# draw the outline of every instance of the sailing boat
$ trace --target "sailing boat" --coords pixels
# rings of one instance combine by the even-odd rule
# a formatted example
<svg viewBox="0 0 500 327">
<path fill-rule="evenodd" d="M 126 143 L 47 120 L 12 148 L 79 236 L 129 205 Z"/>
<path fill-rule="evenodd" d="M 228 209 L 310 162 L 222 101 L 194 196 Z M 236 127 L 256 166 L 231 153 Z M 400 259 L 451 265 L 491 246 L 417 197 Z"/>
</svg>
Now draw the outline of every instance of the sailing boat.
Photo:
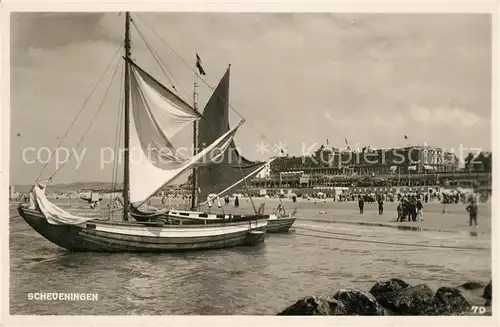
<svg viewBox="0 0 500 327">
<path fill-rule="evenodd" d="M 236 132 L 244 121 L 240 121 L 237 125 L 202 150 L 191 157 L 179 156 L 170 139 L 186 125 L 201 118 L 200 113 L 159 82 L 137 64 L 131 60 L 130 35 L 131 16 L 127 11 L 125 19 L 124 63 L 125 67 L 124 82 L 124 143 L 125 147 L 124 156 L 123 211 L 122 221 L 111 221 L 110 216 L 92 217 L 79 216 L 68 212 L 50 202 L 45 195 L 47 184 L 37 180 L 30 193 L 30 203 L 18 206 L 19 213 L 32 228 L 48 240 L 71 251 L 126 252 L 161 252 L 195 250 L 221 248 L 242 245 L 252 245 L 264 241 L 268 217 L 258 214 L 249 216 L 231 217 L 216 222 L 206 221 L 189 224 L 172 225 L 161 221 L 129 221 L 130 212 L 135 210 L 161 189 L 190 168 L 217 160 L 218 156 L 209 157 L 215 149 L 221 153 L 228 147 Z M 142 160 L 130 160 L 130 152 L 142 154 Z"/>
<path fill-rule="evenodd" d="M 193 190 L 200 189 L 197 193 L 198 203 L 198 208 L 204 205 L 209 205 L 214 201 L 219 201 L 221 197 L 256 175 L 278 157 L 273 157 L 264 162 L 256 161 L 251 161 L 241 155 L 236 147 L 234 140 L 231 140 L 229 145 L 218 161 L 196 168 L 190 176 Z M 201 143 L 201 148 L 214 142 L 219 137 L 230 131 L 229 116 L 229 99 L 230 71 L 230 64 L 208 101 L 203 111 L 204 119 L 199 121 L 199 135 L 194 136 L 199 138 L 194 143 Z M 177 223 L 181 221 L 193 223 L 200 219 L 215 221 L 222 219 L 227 214 L 207 214 L 202 211 L 193 211 L 159 210 L 155 208 L 156 214 L 148 215 L 143 212 L 135 212 L 131 214 L 137 219 L 147 219 L 147 217 L 159 219 L 166 219 L 172 223 Z M 290 213 L 285 212 L 283 204 L 279 204 L 277 211 L 269 215 L 267 232 L 288 232 L 295 221 L 296 210 Z M 264 204 L 259 207 L 258 213 L 263 214 Z M 196 202 L 192 201 L 192 209 Z M 193 191 L 192 196 L 197 196 Z"/>
</svg>

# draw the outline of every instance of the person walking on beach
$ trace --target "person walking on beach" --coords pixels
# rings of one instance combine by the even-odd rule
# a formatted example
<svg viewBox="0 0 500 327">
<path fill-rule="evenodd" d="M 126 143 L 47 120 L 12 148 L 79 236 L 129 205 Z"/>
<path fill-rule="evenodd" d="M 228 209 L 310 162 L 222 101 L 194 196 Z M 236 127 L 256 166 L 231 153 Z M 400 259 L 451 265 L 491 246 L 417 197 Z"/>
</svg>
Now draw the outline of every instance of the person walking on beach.
<svg viewBox="0 0 500 327">
<path fill-rule="evenodd" d="M 416 221 L 416 202 L 414 198 L 411 198 L 411 199 L 408 203 L 409 210 L 408 215 L 408 221 Z"/>
<path fill-rule="evenodd" d="M 416 204 L 417 216 L 417 220 L 422 221 L 423 221 L 423 205 L 420 199 L 418 199 Z"/>
<path fill-rule="evenodd" d="M 362 196 L 361 195 L 359 196 L 358 205 L 360 214 L 363 214 L 364 208 L 364 200 Z"/>
<path fill-rule="evenodd" d="M 235 198 L 235 199 L 234 203 L 235 207 L 239 207 L 239 199 L 237 195 Z"/>
<path fill-rule="evenodd" d="M 384 206 L 383 202 L 382 197 L 379 197 L 378 201 L 378 205 L 379 215 L 382 215 L 383 214 Z"/>
<path fill-rule="evenodd" d="M 397 222 L 401 222 L 403 221 L 404 213 L 404 204 L 403 200 L 401 200 L 398 205 L 397 208 Z"/>
<path fill-rule="evenodd" d="M 474 221 L 474 225 L 477 226 L 477 218 L 478 208 L 475 200 L 473 197 L 470 199 L 470 203 L 466 208 L 466 209 L 469 213 L 469 219 L 470 217 L 469 224 L 471 227 Z"/>
</svg>

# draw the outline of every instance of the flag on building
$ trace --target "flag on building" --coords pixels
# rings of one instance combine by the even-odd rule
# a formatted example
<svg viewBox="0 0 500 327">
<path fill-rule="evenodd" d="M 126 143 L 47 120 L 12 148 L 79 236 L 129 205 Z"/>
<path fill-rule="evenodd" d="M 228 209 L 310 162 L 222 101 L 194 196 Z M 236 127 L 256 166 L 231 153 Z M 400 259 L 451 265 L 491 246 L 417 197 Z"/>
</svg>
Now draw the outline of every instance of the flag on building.
<svg viewBox="0 0 500 327">
<path fill-rule="evenodd" d="M 409 139 L 408 138 L 407 135 L 404 135 L 405 140 Z"/>
<path fill-rule="evenodd" d="M 196 54 L 196 66 L 198 70 L 201 75 L 206 75 L 206 74 L 202 66 L 200 57 L 199 56 L 197 52 Z"/>
</svg>

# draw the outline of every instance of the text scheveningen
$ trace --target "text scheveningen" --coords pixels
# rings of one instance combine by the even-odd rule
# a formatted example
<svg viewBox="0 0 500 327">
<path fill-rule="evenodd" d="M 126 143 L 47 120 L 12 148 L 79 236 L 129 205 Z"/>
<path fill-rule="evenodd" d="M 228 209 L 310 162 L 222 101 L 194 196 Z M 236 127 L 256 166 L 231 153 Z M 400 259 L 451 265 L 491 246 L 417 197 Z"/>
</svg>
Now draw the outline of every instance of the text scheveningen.
<svg viewBox="0 0 500 327">
<path fill-rule="evenodd" d="M 35 293 L 28 293 L 28 300 L 47 301 L 98 301 L 98 293 L 67 293 L 45 292 L 37 292 Z"/>
</svg>

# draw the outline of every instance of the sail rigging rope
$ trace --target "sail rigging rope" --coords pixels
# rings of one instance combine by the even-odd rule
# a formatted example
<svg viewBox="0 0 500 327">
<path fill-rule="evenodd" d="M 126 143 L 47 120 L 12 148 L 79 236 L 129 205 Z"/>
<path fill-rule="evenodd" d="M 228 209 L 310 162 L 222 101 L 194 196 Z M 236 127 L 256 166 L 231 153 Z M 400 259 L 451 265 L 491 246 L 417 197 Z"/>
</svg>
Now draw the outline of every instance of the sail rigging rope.
<svg viewBox="0 0 500 327">
<path fill-rule="evenodd" d="M 117 186 L 118 182 L 118 173 L 119 161 L 118 156 L 120 147 L 120 143 L 123 124 L 122 117 L 124 110 L 123 102 L 124 98 L 124 94 L 123 90 L 124 86 L 124 83 L 120 83 L 120 88 L 119 92 L 120 96 L 118 102 L 118 116 L 116 130 L 114 150 L 114 159 L 112 175 L 112 179 L 111 192 L 116 191 Z M 110 219 L 114 211 L 115 199 L 111 194 L 110 197 L 108 218 Z M 121 76 L 120 80 L 124 82 L 125 65 L 123 65 L 121 71 Z"/>
<path fill-rule="evenodd" d="M 190 97 L 182 86 L 182 84 L 178 82 L 173 73 L 169 69 L 167 64 L 162 60 L 160 55 L 155 51 L 151 44 L 144 35 L 133 19 L 131 17 L 131 21 L 137 32 L 146 46 L 149 51 L 167 79 L 177 93 L 179 93 L 174 84 L 167 73 L 164 69 L 164 66 L 174 81 L 180 88 L 182 92 L 186 95 L 186 99 Z M 209 131 L 214 132 L 214 127 L 209 124 L 207 126 Z M 205 118 L 202 113 L 199 113 L 202 118 Z M 190 103 L 184 99 L 183 99 L 186 103 Z M 198 74 L 195 74 L 196 77 L 199 77 Z M 193 108 L 194 106 L 194 100 L 193 102 Z"/>
<path fill-rule="evenodd" d="M 140 29 L 132 18 L 131 19 L 132 23 L 139 35 L 142 39 L 149 51 L 152 55 L 158 65 L 168 80 L 170 84 L 172 84 L 173 88 L 179 93 L 176 88 L 174 84 L 170 79 L 168 75 L 163 68 L 164 66 L 172 78 L 179 87 L 186 97 L 189 98 L 189 96 L 185 90 L 179 82 L 168 68 L 168 67 L 151 45 L 151 44 L 140 30 Z M 215 131 L 213 126 L 207 123 L 207 127 L 210 132 L 214 133 Z M 203 119 L 206 119 L 201 112 L 197 111 Z M 181 98 L 184 102 L 189 103 L 186 99 Z M 198 74 L 195 73 L 195 76 L 199 78 Z M 219 98 L 222 98 L 217 94 L 215 95 Z M 219 81 L 219 84 L 222 79 L 222 77 Z M 194 100 L 193 102 L 193 108 L 194 106 Z"/>
<path fill-rule="evenodd" d="M 120 143 L 122 134 L 122 129 L 123 123 L 122 118 L 124 111 L 124 106 L 123 99 L 124 101 L 123 90 L 123 84 L 121 84 L 120 91 L 121 96 L 119 100 L 118 107 L 119 108 L 117 124 L 115 139 L 115 154 L 114 158 L 115 162 L 113 169 L 112 184 L 112 188 L 114 191 L 118 183 L 118 171 L 119 161 L 118 156 L 120 147 Z M 124 80 L 124 73 L 125 69 L 122 69 L 122 73 L 121 80 Z"/>
<path fill-rule="evenodd" d="M 136 17 L 154 33 L 178 58 L 193 72 L 196 74 L 196 70 L 180 56 L 170 44 L 166 41 L 148 24 L 139 16 L 137 14 Z M 257 129 L 255 125 L 250 122 L 248 122 L 253 129 L 258 133 L 260 137 L 272 144 L 278 149 L 283 150 L 275 143 L 270 140 L 264 133 Z M 231 108 L 234 112 L 240 116 L 240 118 L 246 121 L 246 119 L 230 104 L 228 99 L 224 99 L 218 95 L 219 100 L 220 99 L 228 104 L 229 108 Z M 199 79 L 209 88 L 213 91 L 216 89 L 212 86 L 207 82 L 199 75 Z"/>
<path fill-rule="evenodd" d="M 112 65 L 119 53 L 123 49 L 123 44 L 121 44 L 116 51 L 108 64 L 106 68 L 94 86 L 82 105 L 73 121 L 60 140 L 56 147 L 52 152 L 49 157 L 49 158 L 42 169 L 39 175 L 35 181 L 35 183 L 39 181 L 43 173 L 52 159 L 57 149 L 59 148 L 71 129 L 72 128 L 83 111 L 83 110 L 91 98 L 100 83 Z"/>
<path fill-rule="evenodd" d="M 111 79 L 106 89 L 106 91 L 102 100 L 99 105 L 97 110 L 92 118 L 91 122 L 90 123 L 85 132 L 78 142 L 75 148 L 73 149 L 77 149 L 83 141 L 86 136 L 90 130 L 98 115 L 101 110 L 106 99 L 109 93 L 111 87 L 116 76 L 118 69 L 120 66 L 121 61 L 118 61 L 118 63 L 115 68 Z M 65 162 L 61 164 L 57 170 L 49 177 L 49 180 L 53 178 L 65 165 L 73 155 L 74 155 L 75 151 L 72 151 Z"/>
<path fill-rule="evenodd" d="M 244 183 L 245 187 L 247 191 L 247 193 L 249 197 L 255 214 L 257 214 L 257 210 L 254 202 L 252 197 L 251 196 L 247 183 L 245 177 L 245 176 L 240 164 L 239 169 L 240 170 Z"/>
<path fill-rule="evenodd" d="M 148 49 L 152 55 L 158 65 L 169 82 L 172 86 L 175 91 L 177 91 L 175 84 L 177 84 L 186 97 L 187 98 L 189 98 L 189 96 L 182 86 L 176 79 L 175 77 L 164 62 L 144 36 L 138 27 L 135 23 L 135 21 L 131 18 L 132 25 L 134 26 L 137 32 Z M 171 79 L 165 70 L 166 69 L 172 78 L 174 82 L 173 83 Z M 184 99 L 183 100 L 187 103 L 189 102 Z"/>
</svg>

